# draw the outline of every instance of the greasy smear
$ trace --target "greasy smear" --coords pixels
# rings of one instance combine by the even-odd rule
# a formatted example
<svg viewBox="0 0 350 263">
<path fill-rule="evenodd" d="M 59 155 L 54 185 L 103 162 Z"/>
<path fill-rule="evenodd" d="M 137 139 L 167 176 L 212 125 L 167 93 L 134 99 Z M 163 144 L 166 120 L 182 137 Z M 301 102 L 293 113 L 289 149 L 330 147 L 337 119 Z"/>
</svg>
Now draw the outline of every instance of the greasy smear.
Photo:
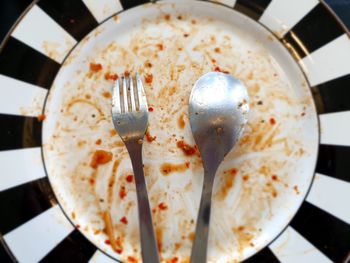
<svg viewBox="0 0 350 263">
<path fill-rule="evenodd" d="M 167 176 L 171 174 L 171 173 L 178 172 L 183 172 L 187 170 L 190 166 L 190 163 L 188 162 L 181 164 L 163 163 L 160 168 L 161 173 L 165 176 Z"/>
<path fill-rule="evenodd" d="M 184 114 L 181 114 L 178 119 L 178 125 L 180 129 L 184 129 L 185 125 L 184 116 Z"/>
</svg>

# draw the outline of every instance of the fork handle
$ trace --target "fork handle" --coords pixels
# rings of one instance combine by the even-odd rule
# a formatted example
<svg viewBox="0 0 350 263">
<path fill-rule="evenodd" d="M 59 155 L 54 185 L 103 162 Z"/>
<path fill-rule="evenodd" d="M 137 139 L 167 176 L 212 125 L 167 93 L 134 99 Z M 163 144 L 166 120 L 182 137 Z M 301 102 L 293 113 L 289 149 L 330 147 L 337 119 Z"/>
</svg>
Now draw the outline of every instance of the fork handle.
<svg viewBox="0 0 350 263">
<path fill-rule="evenodd" d="M 140 229 L 141 251 L 143 262 L 148 263 L 153 263 L 160 262 L 157 244 L 154 232 L 152 217 L 148 196 L 144 174 L 143 168 L 142 155 L 142 144 L 135 143 L 126 145 L 130 156 L 133 168 L 136 187 L 137 199 L 138 205 L 139 225 Z"/>
<path fill-rule="evenodd" d="M 214 179 L 215 171 L 211 171 L 205 170 L 204 179 L 199 210 L 197 220 L 194 241 L 192 247 L 190 262 L 193 263 L 206 263 L 207 259 L 207 255 L 208 241 L 210 220 L 211 208 L 211 204 L 213 184 Z"/>
</svg>

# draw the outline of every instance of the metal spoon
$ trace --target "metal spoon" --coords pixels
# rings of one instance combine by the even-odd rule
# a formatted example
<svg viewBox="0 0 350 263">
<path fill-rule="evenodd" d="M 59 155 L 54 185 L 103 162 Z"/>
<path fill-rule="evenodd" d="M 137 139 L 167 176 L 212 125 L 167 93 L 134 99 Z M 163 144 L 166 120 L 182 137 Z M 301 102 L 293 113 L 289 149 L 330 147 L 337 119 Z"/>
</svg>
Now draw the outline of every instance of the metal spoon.
<svg viewBox="0 0 350 263">
<path fill-rule="evenodd" d="M 245 87 L 241 82 L 230 75 L 218 72 L 210 72 L 199 78 L 195 84 L 190 95 L 189 106 L 190 124 L 194 138 L 200 152 L 203 163 L 204 171 L 204 179 L 194 241 L 191 254 L 191 263 L 206 263 L 207 254 L 208 238 L 211 206 L 212 188 L 217 169 L 226 155 L 233 147 L 241 135 L 247 120 L 249 109 L 249 99 L 247 91 Z"/>
</svg>

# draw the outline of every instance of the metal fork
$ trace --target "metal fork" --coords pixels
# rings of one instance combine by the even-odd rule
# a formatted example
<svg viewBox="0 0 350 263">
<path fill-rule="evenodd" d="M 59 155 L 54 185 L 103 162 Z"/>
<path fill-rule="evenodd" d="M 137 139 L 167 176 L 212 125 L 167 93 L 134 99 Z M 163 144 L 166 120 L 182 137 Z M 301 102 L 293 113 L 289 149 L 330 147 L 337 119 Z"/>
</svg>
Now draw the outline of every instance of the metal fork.
<svg viewBox="0 0 350 263">
<path fill-rule="evenodd" d="M 148 109 L 147 102 L 142 82 L 138 73 L 136 73 L 136 83 L 135 87 L 131 73 L 129 77 L 122 77 L 122 83 L 117 79 L 113 88 L 112 107 L 112 117 L 115 128 L 123 141 L 127 149 L 130 156 L 133 168 L 135 180 L 138 205 L 139 223 L 140 230 L 141 250 L 143 262 L 148 262 L 152 263 L 159 262 L 159 258 L 157 245 L 153 227 L 152 218 L 144 175 L 142 157 L 142 148 L 143 140 L 148 124 Z"/>
</svg>

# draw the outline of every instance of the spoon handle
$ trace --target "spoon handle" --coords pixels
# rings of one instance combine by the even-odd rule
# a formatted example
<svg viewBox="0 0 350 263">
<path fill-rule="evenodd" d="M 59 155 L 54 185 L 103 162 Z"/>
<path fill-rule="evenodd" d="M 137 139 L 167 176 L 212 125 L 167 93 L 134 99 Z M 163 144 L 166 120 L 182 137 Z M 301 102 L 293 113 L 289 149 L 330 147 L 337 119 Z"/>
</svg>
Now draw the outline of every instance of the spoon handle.
<svg viewBox="0 0 350 263">
<path fill-rule="evenodd" d="M 200 206 L 197 219 L 195 234 L 195 238 L 192 246 L 191 257 L 190 263 L 206 263 L 207 253 L 208 242 L 209 228 L 210 219 L 211 203 L 212 191 L 215 172 L 211 172 L 205 171 L 204 178 L 202 193 L 201 197 Z"/>
</svg>

